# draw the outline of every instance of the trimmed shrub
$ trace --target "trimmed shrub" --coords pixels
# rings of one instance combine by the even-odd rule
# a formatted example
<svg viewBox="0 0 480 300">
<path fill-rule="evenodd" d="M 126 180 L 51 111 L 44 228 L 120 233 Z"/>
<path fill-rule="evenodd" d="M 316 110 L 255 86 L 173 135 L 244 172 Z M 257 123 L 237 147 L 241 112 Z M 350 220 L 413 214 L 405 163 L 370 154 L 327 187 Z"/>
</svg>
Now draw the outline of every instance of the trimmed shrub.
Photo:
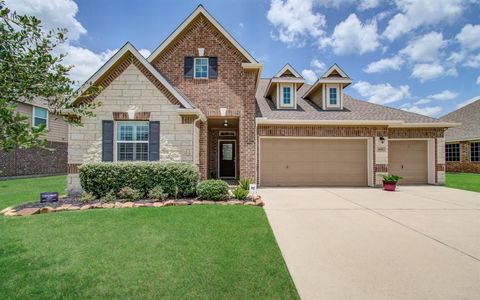
<svg viewBox="0 0 480 300">
<path fill-rule="evenodd" d="M 88 193 L 82 193 L 78 199 L 82 202 L 90 202 L 96 199 L 96 198 L 93 194 L 86 192 Z"/>
<path fill-rule="evenodd" d="M 164 193 L 163 189 L 161 186 L 157 185 L 148 192 L 148 198 L 156 200 L 166 200 L 166 199 L 168 196 L 168 194 Z"/>
<path fill-rule="evenodd" d="M 131 187 L 127 187 L 120 189 L 120 191 L 118 192 L 118 196 L 122 199 L 136 200 L 140 199 L 143 195 L 139 190 L 130 188 Z"/>
<path fill-rule="evenodd" d="M 211 180 L 206 180 L 199 183 L 197 189 L 197 193 L 201 199 L 210 200 L 225 200 L 228 196 L 228 185 L 225 181 L 221 180 L 209 179 Z"/>
<path fill-rule="evenodd" d="M 116 200 L 117 198 L 116 193 L 112 190 L 113 191 L 109 191 L 105 196 L 100 199 L 107 202 L 111 202 Z"/>
<path fill-rule="evenodd" d="M 158 162 L 102 162 L 100 163 L 87 163 L 80 166 L 79 171 L 81 186 L 84 191 L 91 193 L 100 198 L 103 197 L 112 190 L 117 193 L 124 187 L 130 187 L 138 190 L 145 196 L 151 189 L 158 185 L 163 188 L 164 193 L 174 197 L 178 188 L 178 196 L 194 196 L 196 191 L 196 187 L 199 181 L 199 172 L 197 167 L 190 163 L 182 163 L 170 162 L 166 163 Z"/>
<path fill-rule="evenodd" d="M 244 189 L 242 186 L 238 186 L 233 190 L 233 194 L 236 199 L 241 200 L 245 200 L 247 197 L 249 193 L 249 191 Z"/>
</svg>

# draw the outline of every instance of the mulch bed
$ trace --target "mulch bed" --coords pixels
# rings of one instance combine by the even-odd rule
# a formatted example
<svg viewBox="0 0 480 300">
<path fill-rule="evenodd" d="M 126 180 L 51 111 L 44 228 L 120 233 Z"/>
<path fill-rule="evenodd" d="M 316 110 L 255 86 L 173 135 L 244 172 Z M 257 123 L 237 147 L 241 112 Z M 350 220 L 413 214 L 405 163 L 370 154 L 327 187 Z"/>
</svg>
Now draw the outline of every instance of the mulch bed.
<svg viewBox="0 0 480 300">
<path fill-rule="evenodd" d="M 201 200 L 197 198 L 190 198 L 161 201 L 156 201 L 149 199 L 145 199 L 134 201 L 121 199 L 114 201 L 108 202 L 97 200 L 86 202 L 80 200 L 76 197 L 61 197 L 58 202 L 49 202 L 45 203 L 35 202 L 22 204 L 15 207 L 10 207 L 3 210 L 0 213 L 6 216 L 25 216 L 42 213 L 81 210 L 93 209 L 112 208 L 152 207 L 180 206 L 197 205 L 240 205 L 259 206 L 263 207 L 264 203 L 259 195 L 245 200 L 230 199 L 223 201 L 217 201 Z"/>
</svg>

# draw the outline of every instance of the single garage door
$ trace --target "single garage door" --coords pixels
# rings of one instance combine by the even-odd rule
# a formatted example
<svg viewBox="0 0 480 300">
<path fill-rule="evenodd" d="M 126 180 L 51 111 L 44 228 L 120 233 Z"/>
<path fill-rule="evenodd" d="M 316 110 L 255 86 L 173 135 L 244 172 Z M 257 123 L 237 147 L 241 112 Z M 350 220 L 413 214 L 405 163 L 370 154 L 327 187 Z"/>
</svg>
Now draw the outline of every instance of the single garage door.
<svg viewBox="0 0 480 300">
<path fill-rule="evenodd" d="M 367 139 L 346 140 L 342 139 L 299 139 L 267 138 L 260 141 L 260 185 L 265 186 L 366 186 L 368 178 L 367 169 Z"/>
<path fill-rule="evenodd" d="M 427 141 L 417 140 L 406 141 L 405 139 L 401 141 L 389 141 L 388 150 L 389 173 L 405 177 L 399 182 L 402 184 L 428 184 L 428 146 Z"/>
</svg>

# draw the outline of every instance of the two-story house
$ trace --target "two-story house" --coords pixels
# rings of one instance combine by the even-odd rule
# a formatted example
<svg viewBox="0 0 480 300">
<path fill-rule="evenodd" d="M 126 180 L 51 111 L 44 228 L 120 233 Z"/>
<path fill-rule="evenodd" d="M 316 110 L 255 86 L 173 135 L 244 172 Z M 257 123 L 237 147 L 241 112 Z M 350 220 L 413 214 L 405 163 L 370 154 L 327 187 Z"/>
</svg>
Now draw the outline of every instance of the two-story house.
<svg viewBox="0 0 480 300">
<path fill-rule="evenodd" d="M 196 163 L 199 167 L 202 179 L 211 178 L 232 179 L 253 178 L 262 186 L 375 186 L 381 183 L 381 175 L 389 172 L 405 176 L 404 183 L 421 184 L 442 184 L 444 180 L 444 130 L 453 124 L 428 117 L 354 99 L 343 92 L 352 80 L 336 63 L 313 85 L 308 84 L 294 68 L 287 63 L 273 78 L 260 78 L 262 66 L 200 5 L 194 12 L 169 35 L 147 59 L 143 58 L 133 45 L 127 43 L 81 87 L 83 92 L 92 84 L 103 86 L 103 90 L 95 99 L 88 98 L 81 101 L 99 100 L 102 104 L 93 118 L 83 118 L 84 127 L 71 127 L 69 132 L 68 177 L 69 191 L 80 190 L 78 166 L 86 162 L 111 161 L 180 161 Z"/>
<path fill-rule="evenodd" d="M 28 121 L 33 127 L 45 124 L 47 132 L 44 138 L 47 140 L 47 146 L 48 150 L 35 147 L 27 149 L 17 148 L 10 152 L 0 151 L 0 178 L 65 174 L 67 173 L 67 155 L 68 125 L 62 117 L 56 116 L 48 112 L 47 108 L 43 102 L 39 100 L 35 100 L 31 102 L 17 102 L 16 111 L 28 117 Z"/>
</svg>

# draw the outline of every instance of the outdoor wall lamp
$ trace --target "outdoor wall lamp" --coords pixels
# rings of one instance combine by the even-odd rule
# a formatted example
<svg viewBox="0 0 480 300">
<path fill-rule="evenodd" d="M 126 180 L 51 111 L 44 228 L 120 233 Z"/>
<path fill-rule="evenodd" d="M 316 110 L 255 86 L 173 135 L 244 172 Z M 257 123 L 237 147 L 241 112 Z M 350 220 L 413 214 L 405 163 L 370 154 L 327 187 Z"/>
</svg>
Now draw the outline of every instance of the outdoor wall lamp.
<svg viewBox="0 0 480 300">
<path fill-rule="evenodd" d="M 382 136 L 380 136 L 380 138 L 379 138 L 381 143 L 384 144 L 385 140 L 386 139 Z"/>
</svg>

